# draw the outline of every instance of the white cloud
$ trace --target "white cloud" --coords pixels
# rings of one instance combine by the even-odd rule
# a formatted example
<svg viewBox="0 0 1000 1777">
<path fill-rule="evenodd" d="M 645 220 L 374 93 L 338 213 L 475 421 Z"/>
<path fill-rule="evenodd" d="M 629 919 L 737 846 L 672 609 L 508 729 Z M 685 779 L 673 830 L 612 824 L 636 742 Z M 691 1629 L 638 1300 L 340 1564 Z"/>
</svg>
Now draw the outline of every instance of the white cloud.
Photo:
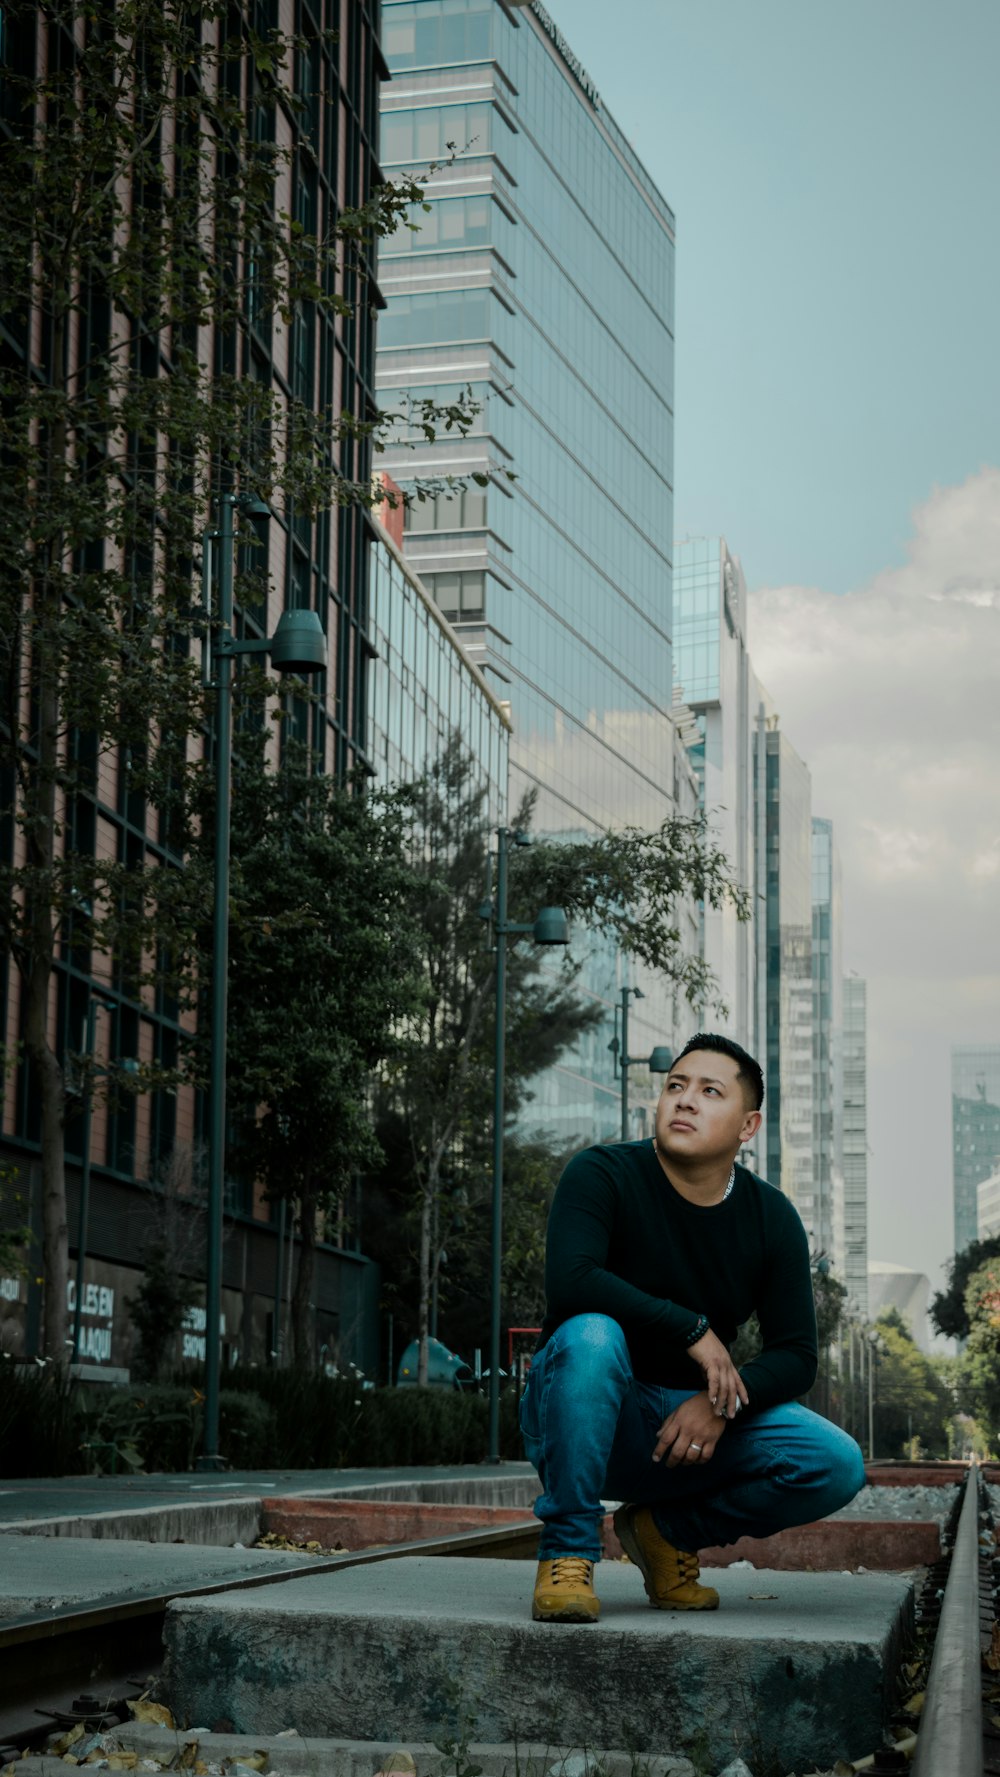
<svg viewBox="0 0 1000 1777">
<path fill-rule="evenodd" d="M 985 468 L 958 487 L 939 488 L 915 510 L 905 564 L 881 572 L 866 586 L 840 597 L 811 586 L 762 589 L 751 598 L 750 643 L 754 667 L 773 698 L 783 726 L 812 772 L 814 812 L 834 820 L 844 867 L 845 965 L 856 967 L 870 981 L 870 1079 L 876 1193 L 872 1230 L 885 1210 L 893 1218 L 872 1245 L 889 1255 L 892 1228 L 916 1250 L 922 1236 L 951 1252 L 949 1089 L 940 1079 L 952 1041 L 1000 1039 L 1000 703 L 1000 468 Z M 931 1215 L 899 1228 L 905 1199 L 900 1170 L 913 1187 L 915 1167 Z M 921 1266 L 934 1271 L 934 1250 L 924 1248 Z M 918 1262 L 900 1248 L 900 1262 Z"/>
</svg>

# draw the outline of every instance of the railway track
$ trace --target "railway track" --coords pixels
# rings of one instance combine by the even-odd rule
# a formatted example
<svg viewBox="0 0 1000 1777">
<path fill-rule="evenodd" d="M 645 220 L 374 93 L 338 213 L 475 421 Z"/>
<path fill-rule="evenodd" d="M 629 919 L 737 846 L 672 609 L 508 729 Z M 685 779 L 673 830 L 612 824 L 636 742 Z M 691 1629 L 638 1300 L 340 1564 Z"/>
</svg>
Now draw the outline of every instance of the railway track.
<svg viewBox="0 0 1000 1777">
<path fill-rule="evenodd" d="M 81 1722 L 96 1729 L 128 1718 L 127 1699 L 137 1697 L 159 1670 L 164 1617 L 171 1599 L 267 1585 L 410 1555 L 532 1557 L 540 1527 L 531 1521 L 355 1551 L 236 1581 L 108 1601 L 90 1608 L 54 1610 L 39 1618 L 0 1622 L 0 1766 L 25 1748 L 40 1749 L 53 1729 Z M 988 1499 L 979 1468 L 969 1469 L 948 1533 L 946 1554 L 927 1575 L 917 1606 L 918 1632 L 933 1645 L 915 1753 L 883 1747 L 853 1768 L 883 1777 L 910 1769 L 913 1777 L 1000 1777 L 1000 1626 L 996 1620 L 1000 1571 Z"/>
<path fill-rule="evenodd" d="M 453 1533 L 447 1536 L 363 1549 L 244 1578 L 110 1600 L 88 1607 L 65 1607 L 6 1622 L 0 1620 L 0 1768 L 14 1751 L 42 1745 L 53 1727 L 87 1723 L 114 1714 L 116 1720 L 127 1719 L 126 1698 L 133 1697 L 158 1673 L 162 1660 L 162 1635 L 167 1605 L 175 1599 L 254 1588 L 406 1556 L 531 1557 L 538 1540 L 539 1524 L 532 1518 L 524 1523 Z"/>
</svg>

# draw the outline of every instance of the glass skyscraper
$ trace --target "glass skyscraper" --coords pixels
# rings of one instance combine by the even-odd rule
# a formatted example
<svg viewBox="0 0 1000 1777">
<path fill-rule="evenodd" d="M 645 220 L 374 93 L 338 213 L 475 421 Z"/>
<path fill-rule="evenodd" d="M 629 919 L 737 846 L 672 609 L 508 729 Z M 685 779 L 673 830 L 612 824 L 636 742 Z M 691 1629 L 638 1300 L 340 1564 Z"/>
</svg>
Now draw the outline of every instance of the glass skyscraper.
<svg viewBox="0 0 1000 1777">
<path fill-rule="evenodd" d="M 840 861 L 832 821 L 816 817 L 812 819 L 811 876 L 812 892 L 813 1090 L 813 1166 L 816 1232 L 819 1249 L 833 1259 L 835 1252 L 835 1223 L 843 1221 L 843 1110 L 842 905 Z"/>
<path fill-rule="evenodd" d="M 757 694 L 746 641 L 746 584 L 740 563 L 721 538 L 684 540 L 675 544 L 673 587 L 675 679 L 681 696 L 695 716 L 699 738 L 688 748 L 698 778 L 701 807 L 740 887 L 753 893 L 755 869 L 754 784 L 752 720 Z M 719 985 L 728 1012 L 712 1022 L 755 1053 L 758 1042 L 756 1010 L 756 964 L 753 921 L 740 921 L 732 904 L 702 911 L 702 952 Z"/>
<path fill-rule="evenodd" d="M 443 617 L 390 537 L 381 531 L 372 544 L 369 619 L 374 654 L 369 679 L 369 758 L 377 782 L 384 786 L 415 781 L 456 736 L 472 762 L 493 826 L 506 819 L 509 739 L 509 720 L 505 707 L 464 652 L 448 620 Z"/>
<path fill-rule="evenodd" d="M 812 985 L 811 774 L 771 715 L 758 726 L 756 744 L 763 752 L 764 771 L 756 778 L 765 798 L 762 823 L 764 830 L 765 975 L 764 982 L 766 1176 L 796 1203 L 814 1248 L 820 1243 L 813 1161 L 813 989 Z"/>
<path fill-rule="evenodd" d="M 411 410 L 383 461 L 398 482 L 437 476 L 441 493 L 411 508 L 404 544 L 407 557 L 511 712 L 511 813 L 531 794 L 536 831 L 569 837 L 627 823 L 654 829 L 676 806 L 671 643 L 674 218 L 543 6 L 510 7 L 505 0 L 389 0 L 383 7 L 383 47 L 393 77 L 383 90 L 381 164 L 389 177 L 405 170 L 427 175 L 428 210 L 418 206 L 380 256 L 380 285 L 388 304 L 379 321 L 377 379 L 381 407 Z M 607 1023 L 584 1041 L 569 1062 L 539 1080 L 532 1116 L 570 1143 L 615 1135 L 619 1089 L 610 1068 Z M 639 1054 L 673 1035 L 670 996 L 645 978 L 631 1018 L 630 1046 Z M 468 386 L 480 408 L 469 434 L 422 432 L 411 405 L 423 397 L 453 403 Z M 639 982 L 604 945 L 593 944 L 585 984 L 610 1010 L 623 984 Z M 467 478 L 461 493 L 447 486 L 447 476 Z"/>
<path fill-rule="evenodd" d="M 868 1313 L 868 1235 L 867 1200 L 868 1188 L 867 1093 L 867 1050 L 866 981 L 852 971 L 843 980 L 843 1180 L 842 1214 L 835 1221 L 834 1258 L 836 1272 L 848 1289 L 848 1301 L 864 1319 Z"/>
<path fill-rule="evenodd" d="M 1000 1044 L 955 1045 L 951 1050 L 952 1066 L 953 1195 L 955 1253 L 960 1252 L 977 1237 L 978 1221 L 977 1185 L 1000 1166 Z"/>
</svg>

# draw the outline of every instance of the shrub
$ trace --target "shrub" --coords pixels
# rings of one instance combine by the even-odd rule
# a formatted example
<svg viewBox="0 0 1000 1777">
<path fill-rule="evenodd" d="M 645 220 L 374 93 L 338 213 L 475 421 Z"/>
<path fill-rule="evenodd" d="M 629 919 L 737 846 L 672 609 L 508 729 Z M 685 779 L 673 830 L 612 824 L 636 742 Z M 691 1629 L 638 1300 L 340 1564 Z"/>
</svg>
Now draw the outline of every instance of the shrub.
<svg viewBox="0 0 1000 1777">
<path fill-rule="evenodd" d="M 64 1372 L 7 1362 L 0 1365 L 0 1478 L 36 1477 L 80 1473 L 83 1467 L 72 1386 Z"/>
<path fill-rule="evenodd" d="M 104 1398 L 88 1402 L 81 1410 L 86 1420 L 85 1447 L 92 1471 L 108 1473 L 128 1469 L 150 1472 L 183 1472 L 192 1469 L 201 1447 L 204 1431 L 204 1395 L 188 1383 L 140 1386 L 110 1391 Z M 220 1391 L 219 1409 L 220 1453 L 235 1467 L 270 1466 L 274 1460 L 277 1436 L 276 1416 L 268 1404 L 255 1395 L 226 1389 Z"/>
</svg>

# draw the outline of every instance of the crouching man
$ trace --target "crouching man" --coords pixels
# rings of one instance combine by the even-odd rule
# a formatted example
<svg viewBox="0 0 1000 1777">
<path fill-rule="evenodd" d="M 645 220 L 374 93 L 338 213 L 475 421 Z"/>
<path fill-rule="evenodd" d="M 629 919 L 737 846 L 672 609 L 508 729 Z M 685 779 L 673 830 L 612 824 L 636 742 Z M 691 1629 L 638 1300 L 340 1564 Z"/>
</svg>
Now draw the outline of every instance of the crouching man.
<svg viewBox="0 0 1000 1777">
<path fill-rule="evenodd" d="M 845 1432 L 797 1403 L 816 1377 L 817 1341 L 808 1244 L 791 1200 L 736 1161 L 760 1126 L 764 1084 L 759 1064 L 728 1037 L 700 1034 L 686 1045 L 667 1076 L 657 1109 L 654 1140 L 591 1147 L 570 1160 L 555 1194 L 546 1238 L 546 1316 L 522 1403 L 521 1420 L 527 1452 L 544 1489 L 533 1508 L 543 1524 L 532 1614 L 537 1621 L 592 1622 L 600 1615 L 594 1580 L 603 1498 L 623 1500 L 613 1519 L 620 1542 L 641 1573 L 650 1604 L 663 1610 L 717 1609 L 719 1593 L 700 1582 L 697 1550 L 819 1519 L 849 1502 L 865 1482 L 861 1451 Z M 738 1371 L 728 1355 L 738 1327 L 756 1311 L 763 1349 Z"/>
</svg>

